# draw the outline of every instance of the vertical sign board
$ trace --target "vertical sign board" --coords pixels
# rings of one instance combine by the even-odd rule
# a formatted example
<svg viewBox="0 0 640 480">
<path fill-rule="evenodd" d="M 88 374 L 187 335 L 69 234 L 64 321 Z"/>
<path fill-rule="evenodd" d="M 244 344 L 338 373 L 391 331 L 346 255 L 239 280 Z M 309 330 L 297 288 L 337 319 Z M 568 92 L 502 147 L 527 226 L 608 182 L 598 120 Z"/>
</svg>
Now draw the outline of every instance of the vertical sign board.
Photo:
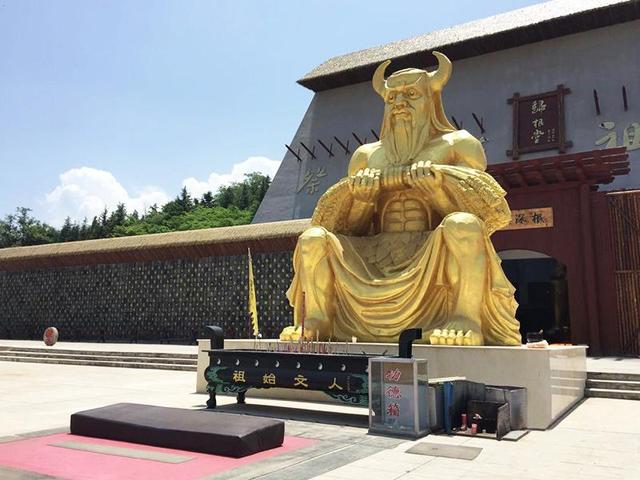
<svg viewBox="0 0 640 480">
<path fill-rule="evenodd" d="M 507 150 L 506 154 L 516 160 L 523 153 L 549 150 L 558 150 L 560 154 L 572 146 L 572 142 L 566 140 L 565 136 L 564 115 L 564 95 L 570 93 L 569 89 L 560 84 L 556 90 L 544 93 L 522 97 L 516 92 L 507 102 L 513 106 L 513 146 L 511 150 Z"/>
<path fill-rule="evenodd" d="M 417 437 L 422 436 L 428 433 L 428 418 L 426 360 L 420 359 L 389 358 L 381 357 L 370 359 L 369 369 L 370 381 L 370 431 Z"/>
</svg>

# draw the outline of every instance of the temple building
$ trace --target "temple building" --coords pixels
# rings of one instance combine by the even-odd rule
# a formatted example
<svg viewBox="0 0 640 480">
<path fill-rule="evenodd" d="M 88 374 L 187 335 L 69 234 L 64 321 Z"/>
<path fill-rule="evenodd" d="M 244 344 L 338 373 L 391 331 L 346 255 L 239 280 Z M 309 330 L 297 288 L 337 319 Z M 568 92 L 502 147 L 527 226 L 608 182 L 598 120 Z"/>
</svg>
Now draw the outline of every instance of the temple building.
<svg viewBox="0 0 640 480">
<path fill-rule="evenodd" d="M 383 104 L 369 81 L 377 65 L 390 58 L 389 73 L 406 67 L 435 68 L 434 50 L 444 53 L 453 61 L 454 74 L 443 92 L 443 102 L 452 124 L 473 134 L 482 141 L 489 164 L 488 170 L 508 192 L 507 198 L 513 211 L 512 223 L 492 239 L 503 260 L 503 268 L 517 290 L 518 314 L 523 333 L 544 330 L 552 340 L 588 343 L 593 352 L 639 354 L 640 316 L 637 307 L 640 291 L 640 168 L 636 165 L 640 160 L 640 58 L 635 51 L 640 30 L 640 1 L 587 0 L 544 3 L 405 40 L 331 58 L 297 81 L 315 93 L 293 139 L 286 146 L 284 160 L 253 222 L 258 223 L 311 217 L 319 196 L 345 174 L 351 154 L 359 145 L 379 139 Z"/>
<path fill-rule="evenodd" d="M 265 336 L 274 336 L 293 319 L 284 294 L 292 278 L 291 256 L 298 236 L 307 226 L 320 195 L 346 174 L 349 160 L 357 146 L 378 139 L 384 104 L 371 86 L 372 73 L 381 62 L 391 59 L 388 73 L 407 67 L 433 69 L 437 62 L 431 51 L 440 51 L 452 59 L 454 72 L 442 96 L 451 123 L 481 140 L 489 163 L 488 170 L 506 191 L 512 214 L 511 225 L 491 236 L 507 276 L 516 288 L 522 334 L 542 330 L 550 341 L 589 344 L 591 354 L 640 355 L 640 57 L 637 53 L 640 25 L 640 1 L 582 0 L 545 3 L 327 60 L 297 82 L 315 93 L 294 137 L 283 148 L 283 162 L 252 223 L 248 226 L 0 250 L 0 338 L 38 338 L 46 326 L 57 325 L 63 339 L 124 340 L 193 340 L 204 324 L 224 324 L 229 336 L 248 335 L 246 308 L 246 249 L 250 246 L 255 264 L 258 307 Z"/>
</svg>

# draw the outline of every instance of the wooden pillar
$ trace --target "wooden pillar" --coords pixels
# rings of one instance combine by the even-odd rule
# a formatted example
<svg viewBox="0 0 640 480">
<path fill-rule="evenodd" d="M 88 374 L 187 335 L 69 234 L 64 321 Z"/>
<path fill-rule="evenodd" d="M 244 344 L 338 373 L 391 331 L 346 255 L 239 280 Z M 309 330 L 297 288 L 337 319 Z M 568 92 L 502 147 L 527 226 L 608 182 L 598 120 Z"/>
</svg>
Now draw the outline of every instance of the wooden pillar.
<svg viewBox="0 0 640 480">
<path fill-rule="evenodd" d="M 593 236 L 593 226 L 590 197 L 590 186 L 584 182 L 580 187 L 580 201 L 582 248 L 582 255 L 584 264 L 583 275 L 583 287 L 584 301 L 586 305 L 586 309 L 589 337 L 590 355 L 599 355 L 601 351 L 600 332 L 598 314 L 598 296 L 595 255 Z"/>
</svg>

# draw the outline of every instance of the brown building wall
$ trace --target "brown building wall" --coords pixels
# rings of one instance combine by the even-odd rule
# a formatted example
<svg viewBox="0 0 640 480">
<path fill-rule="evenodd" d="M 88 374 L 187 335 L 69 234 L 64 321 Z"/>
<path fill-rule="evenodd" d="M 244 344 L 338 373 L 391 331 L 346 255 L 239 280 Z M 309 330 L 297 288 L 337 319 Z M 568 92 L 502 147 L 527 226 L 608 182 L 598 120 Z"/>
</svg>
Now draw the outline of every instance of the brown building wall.
<svg viewBox="0 0 640 480">
<path fill-rule="evenodd" d="M 507 197 L 512 209 L 549 207 L 553 208 L 554 224 L 551 228 L 499 231 L 492 238 L 497 251 L 516 249 L 537 251 L 552 257 L 566 266 L 569 292 L 569 303 L 572 338 L 573 343 L 589 344 L 591 355 L 614 354 L 622 353 L 621 349 L 619 317 L 617 312 L 614 267 L 614 257 L 611 239 L 612 228 L 610 215 L 609 194 L 590 190 L 589 185 L 577 182 L 549 186 L 533 187 L 511 190 Z"/>
<path fill-rule="evenodd" d="M 616 296 L 615 303 L 618 325 L 617 336 L 619 340 L 619 349 L 621 354 L 640 356 L 640 190 L 624 192 L 617 192 L 607 195 L 606 207 L 608 210 L 611 226 L 612 257 L 613 261 Z"/>
</svg>

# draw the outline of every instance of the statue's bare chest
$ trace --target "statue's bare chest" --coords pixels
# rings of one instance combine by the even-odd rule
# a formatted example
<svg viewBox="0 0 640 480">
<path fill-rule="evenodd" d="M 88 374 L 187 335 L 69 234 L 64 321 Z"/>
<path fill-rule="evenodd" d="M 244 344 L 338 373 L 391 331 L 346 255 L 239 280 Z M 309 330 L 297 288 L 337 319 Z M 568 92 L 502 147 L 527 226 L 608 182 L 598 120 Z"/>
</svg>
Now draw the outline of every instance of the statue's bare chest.
<svg viewBox="0 0 640 480">
<path fill-rule="evenodd" d="M 395 194 L 383 195 L 379 204 L 380 220 L 380 230 L 383 232 L 422 232 L 430 230 L 430 211 L 421 198 L 409 192 L 393 193 Z"/>
</svg>

